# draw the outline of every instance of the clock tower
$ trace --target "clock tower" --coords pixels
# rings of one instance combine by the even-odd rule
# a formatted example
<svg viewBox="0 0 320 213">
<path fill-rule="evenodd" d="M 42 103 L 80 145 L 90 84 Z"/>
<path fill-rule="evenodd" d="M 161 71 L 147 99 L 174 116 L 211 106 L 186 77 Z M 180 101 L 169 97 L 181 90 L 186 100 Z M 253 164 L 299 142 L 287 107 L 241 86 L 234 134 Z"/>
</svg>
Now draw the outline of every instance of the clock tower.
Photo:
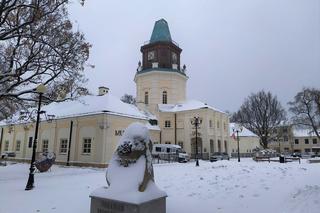
<svg viewBox="0 0 320 213">
<path fill-rule="evenodd" d="M 136 87 L 137 95 L 136 93 L 138 107 L 148 110 L 153 113 L 157 113 L 157 104 L 176 104 L 185 101 L 186 97 L 186 82 L 188 78 L 185 73 L 186 69 L 185 66 L 181 67 L 180 60 L 180 55 L 182 50 L 177 43 L 172 40 L 167 21 L 161 18 L 160 20 L 156 21 L 153 30 L 150 40 L 141 47 L 142 57 L 142 64 L 140 61 L 135 78 Z"/>
</svg>

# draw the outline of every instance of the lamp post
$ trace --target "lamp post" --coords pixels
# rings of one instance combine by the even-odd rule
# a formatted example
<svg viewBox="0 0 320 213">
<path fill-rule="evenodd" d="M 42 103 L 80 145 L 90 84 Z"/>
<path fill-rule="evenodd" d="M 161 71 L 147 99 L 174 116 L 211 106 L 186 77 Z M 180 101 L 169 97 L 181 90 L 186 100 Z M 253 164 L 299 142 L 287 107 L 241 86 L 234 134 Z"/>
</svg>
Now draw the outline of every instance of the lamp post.
<svg viewBox="0 0 320 213">
<path fill-rule="evenodd" d="M 40 112 L 41 106 L 42 96 L 46 91 L 46 87 L 42 84 L 41 84 L 36 88 L 36 92 L 39 93 L 39 100 L 38 104 L 37 117 L 35 131 L 34 141 L 33 146 L 32 157 L 30 165 L 30 169 L 28 181 L 26 186 L 25 190 L 30 190 L 34 188 L 34 180 L 35 162 L 35 157 L 37 145 L 38 135 L 38 131 L 40 119 L 41 110 Z"/>
<path fill-rule="evenodd" d="M 241 133 L 243 129 L 243 127 L 238 124 L 234 124 L 236 125 L 232 128 L 234 133 L 236 132 L 237 136 L 237 140 L 238 152 L 238 162 L 240 162 L 240 152 L 239 137 L 239 132 Z"/>
<path fill-rule="evenodd" d="M 196 139 L 196 148 L 195 152 L 196 151 L 195 155 L 196 161 L 196 166 L 199 166 L 198 153 L 198 129 L 199 125 L 203 122 L 202 121 L 199 117 L 195 117 L 191 120 L 191 124 L 195 126 L 196 132 L 195 131 Z"/>
</svg>

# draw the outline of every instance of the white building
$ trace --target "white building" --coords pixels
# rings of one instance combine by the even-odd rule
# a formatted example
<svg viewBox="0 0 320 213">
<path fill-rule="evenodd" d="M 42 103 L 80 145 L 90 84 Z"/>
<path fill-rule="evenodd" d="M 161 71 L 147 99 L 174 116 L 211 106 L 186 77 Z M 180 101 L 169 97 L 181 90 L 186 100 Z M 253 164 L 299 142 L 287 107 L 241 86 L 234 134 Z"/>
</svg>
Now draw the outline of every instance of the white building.
<svg viewBox="0 0 320 213">
<path fill-rule="evenodd" d="M 248 157 L 253 155 L 253 150 L 257 148 L 261 148 L 260 140 L 258 136 L 249 130 L 247 128 L 243 127 L 241 132 L 239 132 L 239 139 L 240 155 L 243 156 L 248 156 Z M 230 131 L 230 147 L 232 156 L 237 156 L 238 151 L 237 138 L 237 133 L 232 131 L 235 127 L 235 123 L 230 123 L 230 127 L 229 125 Z"/>
</svg>

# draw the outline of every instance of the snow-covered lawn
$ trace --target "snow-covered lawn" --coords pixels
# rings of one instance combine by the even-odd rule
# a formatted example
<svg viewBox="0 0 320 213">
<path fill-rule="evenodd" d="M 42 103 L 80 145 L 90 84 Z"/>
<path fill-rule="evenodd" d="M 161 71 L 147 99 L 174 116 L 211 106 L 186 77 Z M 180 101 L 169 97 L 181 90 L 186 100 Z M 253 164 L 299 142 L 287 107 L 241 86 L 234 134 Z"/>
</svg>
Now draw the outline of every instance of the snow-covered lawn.
<svg viewBox="0 0 320 213">
<path fill-rule="evenodd" d="M 242 159 L 241 164 L 235 160 L 227 161 L 211 162 L 200 161 L 200 167 L 195 167 L 194 162 L 183 164 L 168 164 L 154 165 L 156 183 L 159 187 L 167 192 L 167 213 L 182 213 L 245 212 L 259 213 L 263 212 L 290 213 L 294 212 L 313 213 L 320 213 L 320 164 L 309 164 L 304 161 L 300 164 L 295 162 L 285 164 L 262 162 L 257 163 L 249 159 Z M 53 166 L 51 172 L 35 174 L 35 182 L 36 188 L 30 191 L 24 191 L 28 175 L 28 164 L 14 164 L 4 167 L 0 167 L 0 213 L 31 213 L 35 212 L 78 213 L 88 213 L 90 205 L 89 193 L 98 187 L 106 185 L 105 178 L 105 170 L 101 169 Z"/>
</svg>

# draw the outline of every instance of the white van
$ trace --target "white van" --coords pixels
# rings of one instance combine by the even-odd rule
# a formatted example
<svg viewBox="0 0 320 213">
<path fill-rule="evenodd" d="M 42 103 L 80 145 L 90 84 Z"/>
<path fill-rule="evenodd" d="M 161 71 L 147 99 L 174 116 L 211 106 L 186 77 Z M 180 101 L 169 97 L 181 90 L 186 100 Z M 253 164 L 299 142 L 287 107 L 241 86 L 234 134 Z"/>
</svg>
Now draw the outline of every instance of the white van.
<svg viewBox="0 0 320 213">
<path fill-rule="evenodd" d="M 168 144 L 154 144 L 153 146 L 152 155 L 155 156 L 165 156 L 163 157 L 169 156 L 170 158 L 175 157 L 177 157 L 179 162 L 186 162 L 190 160 L 190 156 L 178 145 Z"/>
</svg>

